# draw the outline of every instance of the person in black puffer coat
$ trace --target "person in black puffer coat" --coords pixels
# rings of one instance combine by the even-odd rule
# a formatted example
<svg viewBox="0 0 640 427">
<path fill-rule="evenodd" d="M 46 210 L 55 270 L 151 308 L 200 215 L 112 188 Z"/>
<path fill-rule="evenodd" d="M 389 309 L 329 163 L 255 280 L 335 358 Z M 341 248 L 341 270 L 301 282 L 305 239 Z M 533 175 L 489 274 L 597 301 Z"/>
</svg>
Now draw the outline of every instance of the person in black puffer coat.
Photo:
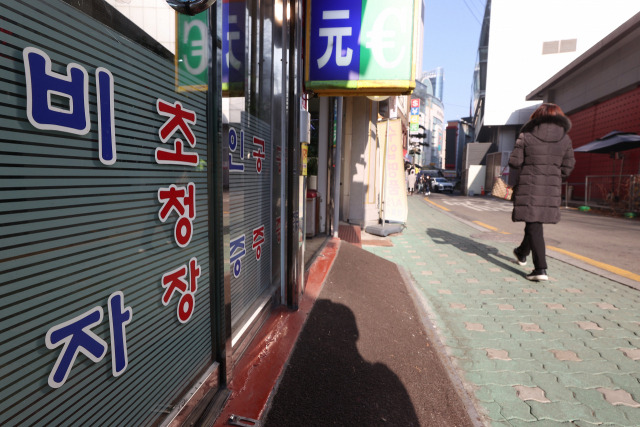
<svg viewBox="0 0 640 427">
<path fill-rule="evenodd" d="M 526 265 L 526 258 L 531 252 L 535 269 L 525 277 L 532 281 L 548 280 L 543 224 L 554 224 L 560 221 L 561 188 L 563 179 L 566 179 L 574 168 L 575 162 L 571 140 L 567 134 L 571 127 L 571 122 L 564 114 L 559 106 L 549 103 L 544 103 L 534 111 L 529 120 L 522 128 L 509 160 L 510 172 L 510 183 L 513 187 L 512 201 L 514 205 L 512 216 L 514 222 L 525 222 L 524 239 L 518 248 L 514 249 L 514 254 L 519 265 Z"/>
</svg>

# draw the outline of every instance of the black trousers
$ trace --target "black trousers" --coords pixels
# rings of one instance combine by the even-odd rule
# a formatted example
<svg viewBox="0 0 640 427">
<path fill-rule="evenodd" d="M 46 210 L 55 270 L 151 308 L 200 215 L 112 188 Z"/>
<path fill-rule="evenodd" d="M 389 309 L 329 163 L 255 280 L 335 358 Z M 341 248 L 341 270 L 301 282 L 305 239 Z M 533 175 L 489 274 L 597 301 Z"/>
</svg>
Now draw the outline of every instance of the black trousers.
<svg viewBox="0 0 640 427">
<path fill-rule="evenodd" d="M 547 269 L 545 244 L 543 232 L 543 224 L 538 222 L 527 222 L 525 226 L 525 234 L 522 242 L 516 251 L 522 256 L 527 256 L 531 253 L 533 260 L 535 270 L 543 269 Z"/>
</svg>

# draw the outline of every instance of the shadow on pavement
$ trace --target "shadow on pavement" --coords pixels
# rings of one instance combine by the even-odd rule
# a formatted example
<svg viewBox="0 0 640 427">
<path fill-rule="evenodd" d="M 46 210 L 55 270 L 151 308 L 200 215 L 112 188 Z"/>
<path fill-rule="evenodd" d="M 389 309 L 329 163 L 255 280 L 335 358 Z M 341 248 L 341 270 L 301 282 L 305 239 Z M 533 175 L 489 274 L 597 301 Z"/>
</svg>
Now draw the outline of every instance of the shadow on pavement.
<svg viewBox="0 0 640 427">
<path fill-rule="evenodd" d="M 462 252 L 474 254 L 487 261 L 501 268 L 509 271 L 519 276 L 523 276 L 523 271 L 515 267 L 515 259 L 501 254 L 498 249 L 492 246 L 486 245 L 475 240 L 449 232 L 444 230 L 429 228 L 426 233 L 436 244 L 451 245 Z"/>
<path fill-rule="evenodd" d="M 473 425 L 465 405 L 439 357 L 436 346 L 432 345 L 405 281 L 396 264 L 349 243 L 342 242 L 335 261 L 304 327 L 274 396 L 270 410 L 264 417 L 264 426 L 434 426 L 440 427 Z"/>
<path fill-rule="evenodd" d="M 356 344 L 360 335 L 354 314 L 347 306 L 323 299 L 316 302 L 305 329 L 305 333 L 296 347 L 296 356 L 291 361 L 264 426 L 303 425 L 307 426 L 348 425 L 361 425 L 365 426 L 388 425 L 416 426 L 420 425 L 407 391 L 396 374 L 383 363 L 369 363 L 360 355 Z"/>
</svg>

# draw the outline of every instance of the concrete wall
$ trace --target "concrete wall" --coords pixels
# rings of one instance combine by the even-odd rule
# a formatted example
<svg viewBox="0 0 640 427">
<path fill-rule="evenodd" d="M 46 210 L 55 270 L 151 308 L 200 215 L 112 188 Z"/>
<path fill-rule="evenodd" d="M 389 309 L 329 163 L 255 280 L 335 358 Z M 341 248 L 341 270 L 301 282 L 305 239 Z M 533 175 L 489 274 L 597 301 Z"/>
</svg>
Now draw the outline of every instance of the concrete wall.
<svg viewBox="0 0 640 427">
<path fill-rule="evenodd" d="M 378 211 L 379 193 L 378 177 L 380 166 L 380 155 L 377 143 L 376 133 L 377 103 L 369 100 L 365 97 L 345 97 L 346 114 L 344 122 L 344 140 L 342 194 L 342 206 L 341 219 L 350 223 L 359 225 L 374 224 L 378 222 L 379 215 Z"/>
</svg>

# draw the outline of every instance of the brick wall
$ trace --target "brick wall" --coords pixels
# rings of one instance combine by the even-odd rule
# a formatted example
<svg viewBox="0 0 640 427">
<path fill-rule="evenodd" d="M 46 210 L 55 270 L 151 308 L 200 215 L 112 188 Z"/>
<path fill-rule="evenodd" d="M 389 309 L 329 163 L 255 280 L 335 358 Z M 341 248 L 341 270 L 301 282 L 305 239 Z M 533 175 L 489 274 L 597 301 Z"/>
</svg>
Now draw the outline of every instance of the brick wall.
<svg viewBox="0 0 640 427">
<path fill-rule="evenodd" d="M 572 128 L 569 134 L 573 142 L 573 147 L 577 148 L 605 135 L 614 130 L 626 132 L 632 132 L 640 134 L 640 87 L 632 90 L 569 116 L 572 122 Z M 575 153 L 576 161 L 576 167 L 567 182 L 571 183 L 584 184 L 586 175 L 619 175 L 622 169 L 622 175 L 640 174 L 640 148 L 623 152 L 624 160 L 614 159 L 608 154 Z M 577 185 L 574 189 L 574 196 L 583 197 L 583 185 Z"/>
</svg>

